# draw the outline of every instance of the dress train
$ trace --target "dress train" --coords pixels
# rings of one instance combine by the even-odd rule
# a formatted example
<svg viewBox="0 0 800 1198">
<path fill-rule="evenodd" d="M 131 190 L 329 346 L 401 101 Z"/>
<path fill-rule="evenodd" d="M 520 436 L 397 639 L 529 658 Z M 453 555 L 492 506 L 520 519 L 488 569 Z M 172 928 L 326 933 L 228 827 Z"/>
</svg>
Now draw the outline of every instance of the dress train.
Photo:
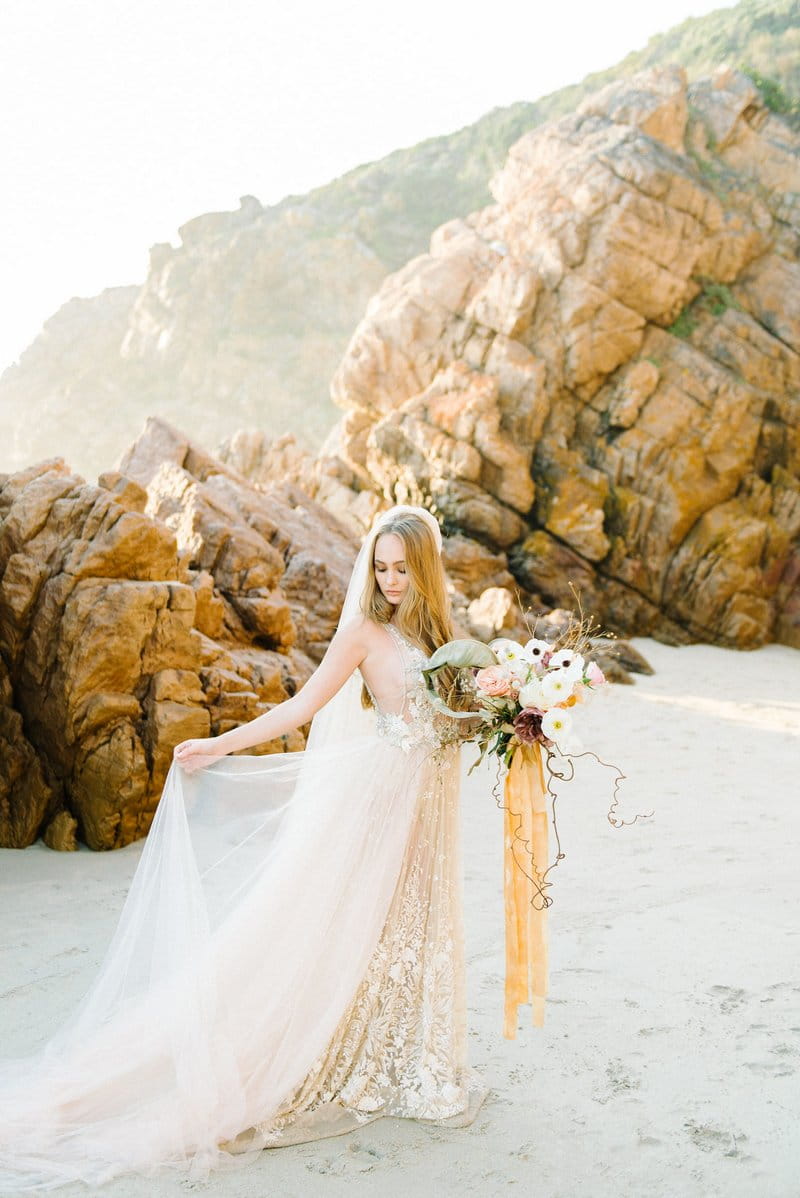
<svg viewBox="0 0 800 1198">
<path fill-rule="evenodd" d="M 98 976 L 75 1014 L 34 1057 L 0 1065 L 0 1191 L 27 1192 L 80 1180 L 96 1186 L 122 1173 L 178 1169 L 196 1178 L 251 1157 L 265 1148 L 340 1134 L 386 1114 L 463 1125 L 472 1121 L 487 1091 L 467 1060 L 458 745 L 450 720 L 433 714 L 424 697 L 421 670 L 426 655 L 386 625 L 405 683 L 398 711 L 376 709 L 364 732 L 337 748 L 272 757 L 231 757 L 189 776 L 173 763 L 113 941 Z"/>
</svg>

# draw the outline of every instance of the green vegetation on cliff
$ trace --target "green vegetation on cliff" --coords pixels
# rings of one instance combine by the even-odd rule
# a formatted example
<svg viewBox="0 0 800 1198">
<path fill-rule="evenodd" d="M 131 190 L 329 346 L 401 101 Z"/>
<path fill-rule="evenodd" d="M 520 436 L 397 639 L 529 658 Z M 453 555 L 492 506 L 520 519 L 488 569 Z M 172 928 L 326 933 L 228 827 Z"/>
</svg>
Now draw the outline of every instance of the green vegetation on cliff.
<svg viewBox="0 0 800 1198">
<path fill-rule="evenodd" d="M 303 197 L 289 197 L 282 205 L 307 203 L 324 212 L 331 230 L 345 226 L 356 231 L 392 270 L 416 254 L 425 251 L 430 233 L 444 221 L 490 204 L 489 178 L 502 164 L 509 148 L 524 132 L 574 110 L 584 99 L 606 85 L 646 69 L 670 62 L 684 66 L 690 78 L 699 78 L 724 62 L 746 72 L 762 91 L 769 106 L 791 121 L 800 115 L 800 60 L 800 0 L 743 0 L 736 7 L 719 9 L 702 17 L 688 19 L 667 32 L 652 37 L 645 48 L 632 53 L 608 69 L 588 75 L 580 83 L 563 88 L 532 102 L 522 102 L 489 112 L 477 122 L 451 134 L 434 138 L 354 170 Z"/>
</svg>

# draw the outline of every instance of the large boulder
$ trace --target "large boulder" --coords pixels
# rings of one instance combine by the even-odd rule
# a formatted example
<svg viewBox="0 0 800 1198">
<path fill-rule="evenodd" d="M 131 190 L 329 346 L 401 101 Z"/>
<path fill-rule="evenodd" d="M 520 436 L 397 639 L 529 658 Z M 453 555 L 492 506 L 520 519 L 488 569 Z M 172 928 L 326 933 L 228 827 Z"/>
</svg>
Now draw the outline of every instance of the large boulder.
<svg viewBox="0 0 800 1198">
<path fill-rule="evenodd" d="M 320 659 L 335 628 L 356 551 L 356 543 L 329 512 L 288 479 L 284 471 L 273 471 L 274 484 L 263 467 L 255 470 L 253 456 L 241 464 L 249 466 L 249 474 L 196 447 L 168 423 L 150 417 L 142 434 L 121 459 L 118 469 L 146 489 L 146 512 L 171 528 L 194 573 L 192 583 L 204 595 L 203 606 L 213 624 L 203 629 L 212 635 L 220 624 L 233 639 L 284 652 L 295 646 L 315 661 Z M 233 438 L 233 444 L 242 446 L 243 438 Z M 215 613 L 208 604 L 219 601 Z"/>
<path fill-rule="evenodd" d="M 23 846 L 33 842 L 43 824 L 49 825 L 49 817 L 58 806 L 60 790 L 47 775 L 45 762 L 39 757 L 24 732 L 22 715 L 13 707 L 13 690 L 5 664 L 0 657 L 0 845 Z"/>
<path fill-rule="evenodd" d="M 610 86 L 585 101 L 575 113 L 535 129 L 517 141 L 492 185 L 495 205 L 437 229 L 428 251 L 388 278 L 371 301 L 333 381 L 332 396 L 346 412 L 317 472 L 365 495 L 425 502 L 438 512 L 446 527 L 504 551 L 520 585 L 554 605 L 570 605 L 578 589 L 586 607 L 616 632 L 653 634 L 675 642 L 697 638 L 746 647 L 774 639 L 799 646 L 800 504 L 800 137 L 774 115 L 751 80 L 727 68 L 690 87 L 682 69 L 664 66 Z"/>
<path fill-rule="evenodd" d="M 356 546 L 332 517 L 296 488 L 284 487 L 270 496 L 162 422 L 151 421 L 119 466 L 91 485 L 55 458 L 0 480 L 0 845 L 22 848 L 42 833 L 53 848 L 75 848 L 75 833 L 95 850 L 122 846 L 147 833 L 178 741 L 217 733 L 258 716 L 302 686 L 333 634 Z M 279 752 L 303 747 L 300 730 L 247 752 Z"/>
</svg>

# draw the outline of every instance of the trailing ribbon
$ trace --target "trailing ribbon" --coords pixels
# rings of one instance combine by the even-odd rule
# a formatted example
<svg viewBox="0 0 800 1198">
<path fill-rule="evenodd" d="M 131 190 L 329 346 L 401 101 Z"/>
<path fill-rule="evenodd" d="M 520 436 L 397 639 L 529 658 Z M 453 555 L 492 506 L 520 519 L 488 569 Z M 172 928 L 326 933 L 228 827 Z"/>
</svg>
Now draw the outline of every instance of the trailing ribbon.
<svg viewBox="0 0 800 1198">
<path fill-rule="evenodd" d="M 422 670 L 427 694 L 433 709 L 457 719 L 481 719 L 489 730 L 479 739 L 480 755 L 470 772 L 491 752 L 498 760 L 498 781 L 493 791 L 497 804 L 504 809 L 504 890 L 506 966 L 503 1037 L 513 1040 L 516 1036 L 519 1003 L 531 1002 L 534 1027 L 543 1027 L 547 978 L 548 956 L 546 912 L 553 899 L 546 893 L 551 884 L 546 875 L 563 859 L 556 822 L 556 792 L 552 788 L 552 780 L 569 781 L 574 773 L 574 758 L 588 756 L 616 772 L 613 799 L 607 817 L 616 828 L 653 814 L 637 815 L 628 821 L 618 814 L 618 786 L 625 776 L 617 766 L 603 761 L 590 751 L 556 756 L 547 741 L 547 785 L 545 779 L 541 744 L 520 742 L 515 723 L 485 695 L 478 710 L 452 710 L 436 691 L 436 675 L 442 670 L 481 669 L 499 663 L 496 653 L 484 643 L 467 638 L 449 642 L 436 650 Z M 554 861 L 548 865 L 548 798 L 552 799 L 552 815 L 556 849 Z M 511 757 L 511 762 L 504 780 L 504 801 L 500 802 L 499 771 Z"/>
<path fill-rule="evenodd" d="M 504 1020 L 503 1035 L 510 1040 L 516 1037 L 519 1003 L 531 1002 L 534 1027 L 543 1027 L 547 976 L 547 908 L 551 901 L 544 894 L 540 869 L 546 865 L 548 852 L 548 820 L 541 745 L 519 745 L 513 756 L 504 786 L 504 882 L 506 966 Z"/>
</svg>

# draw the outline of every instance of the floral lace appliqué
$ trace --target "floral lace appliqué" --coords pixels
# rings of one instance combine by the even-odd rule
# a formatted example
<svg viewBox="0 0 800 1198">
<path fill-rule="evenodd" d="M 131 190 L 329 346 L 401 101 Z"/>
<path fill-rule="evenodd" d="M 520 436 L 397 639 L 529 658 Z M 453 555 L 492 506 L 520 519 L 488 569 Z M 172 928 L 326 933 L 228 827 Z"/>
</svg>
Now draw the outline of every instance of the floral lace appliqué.
<svg viewBox="0 0 800 1198">
<path fill-rule="evenodd" d="M 458 781 L 429 760 L 425 783 L 418 796 L 418 816 L 391 909 L 367 971 L 324 1054 L 317 1060 L 305 1081 L 274 1120 L 258 1126 L 261 1133 L 278 1140 L 297 1114 L 334 1101 L 365 1121 L 377 1113 L 440 1121 L 464 1112 L 474 1076 L 466 1061 L 466 1021 L 463 964 L 463 935 L 459 888 L 459 863 L 452 841 L 457 821 Z M 454 748 L 442 750 L 452 757 Z"/>
<path fill-rule="evenodd" d="M 275 1144 L 292 1135 L 294 1121 L 337 1109 L 358 1125 L 385 1114 L 439 1121 L 462 1117 L 481 1081 L 468 1064 L 458 802 L 459 790 L 457 722 L 437 713 L 427 701 L 422 671 L 428 656 L 388 624 L 405 666 L 405 699 L 402 713 L 383 713 L 374 698 L 377 734 L 402 751 L 415 788 L 413 821 L 396 888 L 385 923 L 365 973 L 324 1052 L 311 1067 L 304 1081 L 268 1121 L 252 1129 L 260 1143 Z"/>
<path fill-rule="evenodd" d="M 405 694 L 404 713 L 383 712 L 373 697 L 376 713 L 376 731 L 406 753 L 424 747 L 436 751 L 459 740 L 456 723 L 434 710 L 428 701 L 422 670 L 428 658 L 425 652 L 410 642 L 391 624 L 386 624 L 387 629 L 400 650 L 405 665 Z"/>
</svg>

